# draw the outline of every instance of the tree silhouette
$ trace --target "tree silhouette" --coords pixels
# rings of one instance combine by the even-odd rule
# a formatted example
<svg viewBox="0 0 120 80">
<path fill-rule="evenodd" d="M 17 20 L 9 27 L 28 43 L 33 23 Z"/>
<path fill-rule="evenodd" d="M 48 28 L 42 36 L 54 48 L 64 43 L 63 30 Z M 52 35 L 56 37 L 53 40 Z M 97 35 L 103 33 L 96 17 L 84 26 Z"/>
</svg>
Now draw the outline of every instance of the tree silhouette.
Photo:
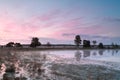
<svg viewBox="0 0 120 80">
<path fill-rule="evenodd" d="M 115 48 L 115 46 L 113 42 L 112 42 L 111 46 L 113 47 L 111 48 Z"/>
<path fill-rule="evenodd" d="M 118 44 L 116 42 L 115 47 L 115 48 L 119 48 Z"/>
<path fill-rule="evenodd" d="M 115 44 L 113 43 L 111 44 L 112 48 L 118 48 L 119 47 L 118 44 Z"/>
<path fill-rule="evenodd" d="M 99 43 L 98 48 L 102 49 L 103 47 L 104 49 L 103 43 Z"/>
<path fill-rule="evenodd" d="M 41 45 L 41 43 L 40 43 L 38 38 L 37 37 L 33 37 L 31 42 L 30 47 L 36 47 Z"/>
<path fill-rule="evenodd" d="M 91 47 L 90 42 L 89 40 L 83 40 L 83 46 L 84 48 L 88 48 Z"/>
<path fill-rule="evenodd" d="M 14 43 L 15 47 L 21 47 L 23 46 L 19 43 L 15 43 L 15 45 Z"/>
<path fill-rule="evenodd" d="M 51 43 L 49 42 L 48 41 L 46 45 L 49 47 L 51 46 Z"/>
<path fill-rule="evenodd" d="M 80 43 L 81 45 L 81 40 L 80 35 L 76 35 L 75 38 L 74 43 L 75 41 L 75 43 L 79 48 Z"/>
<path fill-rule="evenodd" d="M 14 46 L 14 42 L 10 42 L 6 44 L 6 47 L 13 47 Z"/>
<path fill-rule="evenodd" d="M 92 40 L 93 45 L 95 46 L 97 42 L 95 39 L 93 42 Z"/>
</svg>

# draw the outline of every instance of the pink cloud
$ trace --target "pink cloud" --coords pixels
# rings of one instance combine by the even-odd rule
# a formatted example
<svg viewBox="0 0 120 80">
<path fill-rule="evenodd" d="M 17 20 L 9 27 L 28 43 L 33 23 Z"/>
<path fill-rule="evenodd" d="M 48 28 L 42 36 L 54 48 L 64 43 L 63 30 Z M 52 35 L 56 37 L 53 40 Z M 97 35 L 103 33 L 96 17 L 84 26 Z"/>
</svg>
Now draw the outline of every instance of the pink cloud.
<svg viewBox="0 0 120 80">
<path fill-rule="evenodd" d="M 68 20 L 62 23 L 61 22 L 61 27 L 72 28 L 80 26 L 80 25 L 82 22 L 82 18 L 76 18 L 74 19 Z"/>
<path fill-rule="evenodd" d="M 48 12 L 45 14 L 38 16 L 33 16 L 32 20 L 34 21 L 32 22 L 36 22 L 40 21 L 44 22 L 45 20 L 45 22 L 53 20 L 58 17 L 59 17 L 59 16 L 61 13 L 61 11 L 57 9 L 58 10 L 53 10 L 49 12 Z"/>
<path fill-rule="evenodd" d="M 87 27 L 84 25 L 82 24 L 87 22 L 84 21 L 82 17 L 78 18 L 70 18 L 72 19 L 65 18 L 64 14 L 59 10 L 54 10 L 52 11 L 51 11 L 43 15 L 38 15 L 30 17 L 26 19 L 21 22 L 15 18 L 14 18 L 6 13 L 6 15 L 0 15 L 0 27 L 1 33 L 0 38 L 2 38 L 8 40 L 12 40 L 16 38 L 16 40 L 19 39 L 17 40 L 27 39 L 31 36 L 44 37 L 52 38 L 61 39 L 65 40 L 75 38 L 73 37 L 63 37 L 62 34 L 65 33 L 83 34 L 96 35 L 111 35 L 107 33 L 109 33 L 110 33 L 111 29 L 108 29 L 108 27 L 100 24 L 100 25 L 89 24 L 85 24 L 87 25 Z M 106 33 L 106 31 L 107 31 L 109 32 Z M 90 26 L 93 25 L 95 26 Z M 62 19 L 61 17 L 62 15 Z"/>
</svg>

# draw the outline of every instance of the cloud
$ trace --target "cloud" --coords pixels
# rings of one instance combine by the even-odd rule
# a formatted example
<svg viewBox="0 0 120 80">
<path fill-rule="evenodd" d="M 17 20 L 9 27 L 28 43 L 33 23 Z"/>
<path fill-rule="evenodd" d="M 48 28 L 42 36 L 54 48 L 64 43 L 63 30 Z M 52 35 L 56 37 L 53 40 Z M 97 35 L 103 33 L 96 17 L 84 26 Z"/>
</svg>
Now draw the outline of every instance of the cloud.
<svg viewBox="0 0 120 80">
<path fill-rule="evenodd" d="M 32 17 L 33 22 L 37 22 L 40 21 L 44 22 L 45 20 L 45 22 L 53 20 L 57 18 L 58 18 L 61 13 L 61 10 L 57 9 L 56 10 L 52 10 L 48 12 L 44 13 L 46 14 L 40 15 L 36 15 Z"/>
<path fill-rule="evenodd" d="M 68 36 L 66 37 L 71 36 L 75 36 L 77 34 L 73 33 L 63 33 L 62 36 Z"/>
<path fill-rule="evenodd" d="M 63 27 L 65 27 L 69 29 L 70 28 L 72 28 L 77 27 L 82 25 L 82 18 L 72 18 L 74 19 L 70 19 L 66 21 L 62 22 L 60 26 Z"/>
<path fill-rule="evenodd" d="M 59 28 L 53 28 L 57 25 L 59 25 L 59 23 L 57 23 L 55 19 L 58 18 L 59 18 L 59 14 L 61 14 L 61 11 L 59 10 L 53 10 L 43 15 L 37 15 L 34 17 L 30 17 L 20 22 L 19 19 L 20 18 L 15 18 L 11 15 L 7 14 L 9 13 L 3 14 L 5 13 L 1 14 L 0 15 L 0 29 L 1 33 L 0 38 L 4 39 L 4 41 L 2 40 L 3 43 L 9 40 L 10 40 L 10 41 L 14 39 L 14 40 L 18 41 L 19 40 L 23 40 L 22 43 L 24 40 L 24 39 L 28 38 L 30 36 L 44 37 L 48 37 L 52 35 L 53 35 L 52 37 L 56 36 L 52 34 L 54 34 L 58 29 L 59 31 Z"/>
<path fill-rule="evenodd" d="M 1 33 L 0 38 L 2 38 L 6 40 L 11 40 L 16 38 L 17 41 L 20 40 L 28 39 L 29 37 L 30 36 L 35 37 L 33 36 L 40 37 L 53 38 L 58 39 L 56 38 L 63 40 L 70 40 L 75 38 L 73 37 L 77 34 L 84 34 L 83 36 L 81 35 L 83 38 L 92 39 L 107 39 L 109 38 L 102 37 L 100 36 L 116 37 L 118 36 L 119 38 L 119 33 L 120 27 L 117 27 L 120 25 L 109 25 L 105 23 L 98 24 L 100 23 L 98 22 L 92 22 L 92 18 L 91 21 L 88 20 L 84 17 L 79 17 L 81 16 L 75 17 L 71 16 L 72 15 L 72 11 L 70 16 L 68 13 L 68 17 L 66 19 L 67 12 L 69 11 L 64 12 L 58 9 L 55 10 L 51 10 L 42 15 L 36 15 L 27 17 L 27 18 L 20 21 L 19 18 L 15 18 L 7 13 L 2 15 L 0 15 L 0 29 Z M 114 21 L 119 21 L 119 18 L 112 18 L 107 20 Z M 97 36 L 89 36 L 91 35 L 99 35 Z M 62 42 L 57 40 L 56 42 Z M 101 21 L 104 22 L 104 21 L 105 20 Z M 44 38 L 43 42 L 45 40 Z M 52 40 L 50 41 L 54 41 L 54 40 Z M 47 40 L 49 40 L 48 38 Z"/>
<path fill-rule="evenodd" d="M 106 17 L 102 19 L 110 22 L 120 22 L 120 18 L 109 17 Z"/>
</svg>

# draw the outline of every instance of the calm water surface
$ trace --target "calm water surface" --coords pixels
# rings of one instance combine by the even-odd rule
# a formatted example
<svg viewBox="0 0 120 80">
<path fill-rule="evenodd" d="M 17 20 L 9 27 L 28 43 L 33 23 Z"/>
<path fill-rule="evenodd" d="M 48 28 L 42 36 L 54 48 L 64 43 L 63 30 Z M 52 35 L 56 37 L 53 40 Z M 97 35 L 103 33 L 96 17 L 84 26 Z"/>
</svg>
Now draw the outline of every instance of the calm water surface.
<svg viewBox="0 0 120 80">
<path fill-rule="evenodd" d="M 44 80 L 45 76 L 43 75 L 47 75 L 49 78 L 48 74 L 49 76 L 50 74 L 49 70 L 50 72 L 49 66 L 51 65 L 47 63 L 47 58 L 45 58 L 45 54 L 49 54 L 56 55 L 63 58 L 75 59 L 76 61 L 80 61 L 82 59 L 103 61 L 114 62 L 120 62 L 120 50 L 46 50 L 44 51 L 23 51 L 17 52 L 19 51 L 15 52 L 17 51 L 12 52 L 8 51 L 1 51 L 0 56 L 0 80 L 3 79 L 3 75 L 6 74 L 8 75 L 8 79 L 11 74 L 12 74 L 11 78 L 16 78 L 18 76 L 20 78 L 24 77 L 28 79 L 26 80 Z M 11 69 L 11 66 L 14 65 L 15 73 L 12 73 L 6 72 L 6 69 Z M 65 79 L 59 79 L 62 80 L 67 80 Z M 45 71 L 42 71 L 42 67 L 43 69 Z M 69 69 L 68 67 L 67 69 Z M 45 80 L 47 80 L 46 78 Z M 53 80 L 52 78 L 51 80 Z M 87 78 L 86 80 L 88 80 Z"/>
<path fill-rule="evenodd" d="M 58 55 L 58 56 L 66 58 L 76 58 L 76 60 L 83 59 L 98 60 L 103 61 L 116 62 L 120 62 L 120 50 L 59 50 L 53 51 L 49 50 L 51 51 L 43 51 L 43 54 L 45 52 L 46 53 Z"/>
</svg>

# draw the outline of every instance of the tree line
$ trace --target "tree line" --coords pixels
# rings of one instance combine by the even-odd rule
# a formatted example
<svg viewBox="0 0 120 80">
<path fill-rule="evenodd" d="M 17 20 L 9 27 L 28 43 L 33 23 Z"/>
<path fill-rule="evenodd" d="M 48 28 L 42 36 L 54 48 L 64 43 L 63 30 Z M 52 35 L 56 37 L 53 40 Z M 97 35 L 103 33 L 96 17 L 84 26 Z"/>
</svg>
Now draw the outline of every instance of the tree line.
<svg viewBox="0 0 120 80">
<path fill-rule="evenodd" d="M 32 47 L 42 46 L 41 45 L 40 41 L 39 43 L 39 38 L 35 37 L 33 37 L 29 46 Z M 24 46 L 20 43 L 8 42 L 10 43 L 8 43 L 4 46 L 9 47 L 20 47 Z"/>
<path fill-rule="evenodd" d="M 91 46 L 92 48 L 90 40 L 83 40 L 82 42 L 80 35 L 76 35 L 75 38 L 74 42 L 77 46 L 78 48 L 83 41 L 83 48 L 91 48 Z M 100 44 L 96 47 L 100 48 L 104 48 L 104 47 L 103 43 L 98 43 Z M 97 42 L 98 41 L 94 40 L 91 42 L 95 45 L 93 47 L 95 47 Z"/>
<path fill-rule="evenodd" d="M 97 42 L 96 40 L 91 41 L 89 40 L 82 40 L 80 36 L 81 35 L 76 35 L 74 41 L 75 44 L 77 48 L 79 48 L 81 44 L 83 47 L 84 48 L 102 48 L 100 49 L 104 48 L 104 47 L 103 43 L 99 42 L 101 43 L 97 43 L 99 44 L 97 45 L 96 46 Z M 34 48 L 38 46 L 41 46 L 41 42 L 40 42 L 38 37 L 33 37 L 29 46 Z M 20 47 L 24 46 L 20 43 L 8 42 L 10 43 L 8 43 L 4 46 L 9 47 Z M 116 44 L 113 43 L 111 44 L 112 48 L 116 48 L 120 47 Z M 47 46 L 51 46 L 50 42 L 47 42 L 46 46 L 47 44 Z M 93 45 L 91 45 L 92 42 Z"/>
</svg>

